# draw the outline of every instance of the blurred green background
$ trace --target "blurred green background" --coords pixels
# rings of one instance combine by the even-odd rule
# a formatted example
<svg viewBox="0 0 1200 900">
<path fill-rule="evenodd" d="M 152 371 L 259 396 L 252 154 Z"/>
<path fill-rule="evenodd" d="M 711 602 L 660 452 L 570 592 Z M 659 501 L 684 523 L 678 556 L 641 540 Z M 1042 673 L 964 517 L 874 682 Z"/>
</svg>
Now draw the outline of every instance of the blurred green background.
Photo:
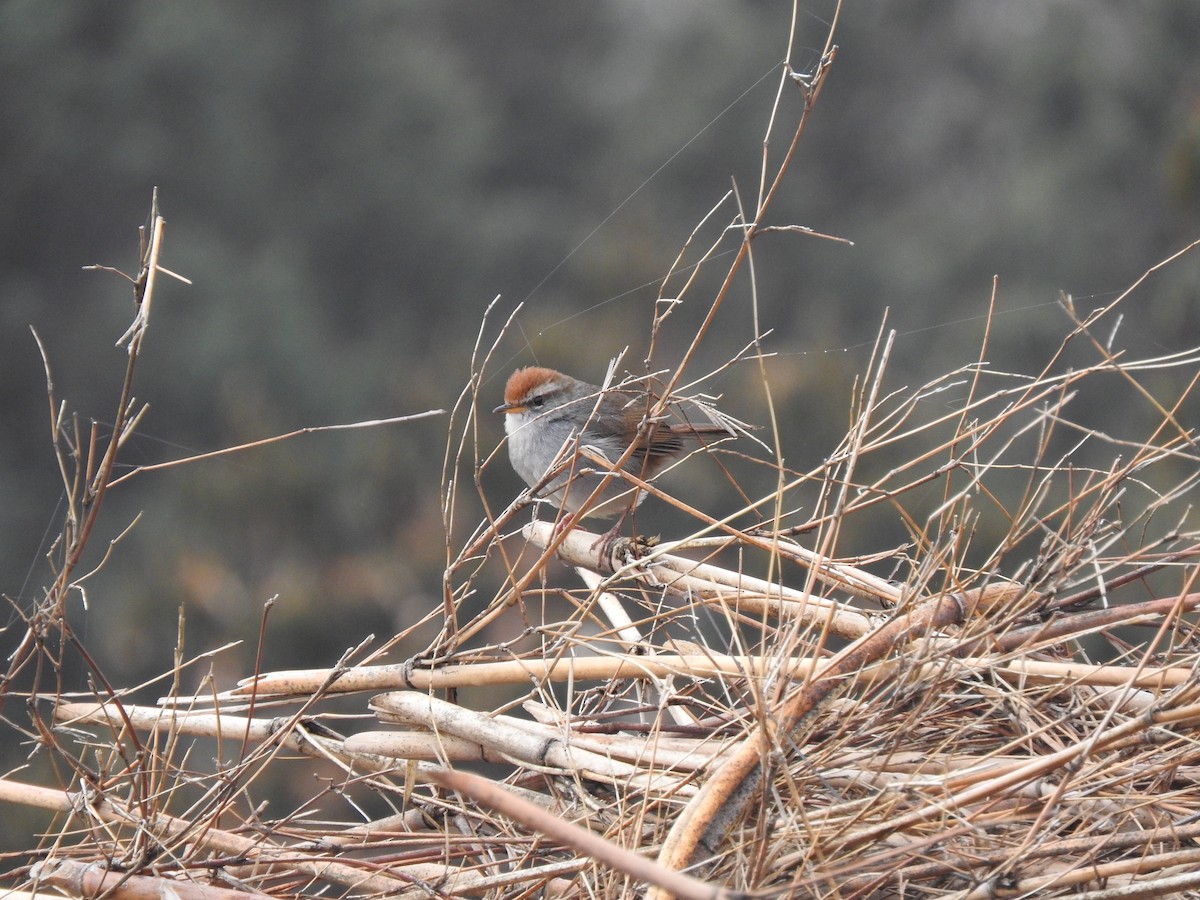
<svg viewBox="0 0 1200 900">
<path fill-rule="evenodd" d="M 129 285 L 80 267 L 96 262 L 136 270 L 137 232 L 156 184 L 168 224 L 164 264 L 195 284 L 161 281 L 135 392 L 152 410 L 119 461 L 122 469 L 319 425 L 450 408 L 463 387 L 484 308 L 500 294 L 499 319 L 521 301 L 520 328 L 504 340 L 483 400 L 495 406 L 508 368 L 535 360 L 598 381 L 609 358 L 630 345 L 630 369 L 642 358 L 655 289 L 691 230 L 736 179 L 745 198 L 756 195 L 762 141 L 788 39 L 789 3 L 612 2 L 491 4 L 456 2 L 6 2 L 0 6 L 0 415 L 0 591 L 28 611 L 52 579 L 43 557 L 60 524 L 62 487 L 50 445 L 44 373 L 29 325 L 45 339 L 59 396 L 86 421 L 112 422 L 126 355 L 113 345 L 133 313 Z M 1200 235 L 1200 4 L 979 0 L 848 4 L 835 37 L 841 52 L 769 221 L 846 236 L 854 247 L 789 234 L 758 241 L 755 263 L 772 380 L 792 465 L 807 469 L 828 454 L 845 427 L 848 396 L 886 308 L 900 333 L 890 382 L 907 385 L 975 359 L 994 273 L 1001 277 L 994 355 L 1018 371 L 1039 367 L 1066 328 L 1056 297 L 1069 290 L 1086 308 L 1108 301 L 1151 265 Z M 248 640 L 216 663 L 224 687 L 250 670 L 263 602 L 275 595 L 267 667 L 326 666 L 369 633 L 392 635 L 439 602 L 445 553 L 438 485 L 448 422 L 444 419 L 305 437 L 262 450 L 140 477 L 111 494 L 85 570 L 140 511 L 144 513 L 72 613 L 99 665 L 119 685 L 169 669 L 179 605 L 187 606 L 189 650 Z M 1187 257 L 1144 293 L 1122 337 L 1146 354 L 1198 343 L 1200 262 Z M 722 361 L 751 339 L 748 282 L 740 279 L 696 369 Z M 799 70 L 815 66 L 834 4 L 803 5 L 793 61 Z M 657 360 L 669 366 L 705 310 L 707 283 L 665 335 Z M 755 421 L 762 408 L 737 396 L 754 371 L 716 380 L 731 413 Z M 505 465 L 484 472 L 493 508 L 501 508 L 521 487 Z M 501 425 L 488 413 L 480 437 L 486 448 L 500 441 Z M 5 654 L 23 629 L 10 613 Z"/>
</svg>

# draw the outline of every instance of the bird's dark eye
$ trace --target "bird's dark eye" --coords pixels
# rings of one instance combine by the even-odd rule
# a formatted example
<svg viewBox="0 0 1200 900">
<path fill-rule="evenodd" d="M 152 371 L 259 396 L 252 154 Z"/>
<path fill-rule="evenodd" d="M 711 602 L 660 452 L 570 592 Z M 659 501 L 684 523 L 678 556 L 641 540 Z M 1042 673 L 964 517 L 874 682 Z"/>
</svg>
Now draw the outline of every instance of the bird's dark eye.
<svg viewBox="0 0 1200 900">
<path fill-rule="evenodd" d="M 535 396 L 529 400 L 528 406 L 532 408 L 539 408 L 545 405 L 545 396 Z"/>
</svg>

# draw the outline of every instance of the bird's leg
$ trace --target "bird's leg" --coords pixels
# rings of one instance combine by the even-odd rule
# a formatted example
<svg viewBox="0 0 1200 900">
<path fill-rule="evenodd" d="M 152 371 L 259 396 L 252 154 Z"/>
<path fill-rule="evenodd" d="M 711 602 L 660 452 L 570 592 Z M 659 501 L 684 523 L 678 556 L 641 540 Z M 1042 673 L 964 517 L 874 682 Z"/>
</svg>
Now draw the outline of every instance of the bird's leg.
<svg viewBox="0 0 1200 900">
<path fill-rule="evenodd" d="M 567 531 L 572 527 L 575 516 L 571 511 L 563 511 L 554 526 L 552 533 L 552 538 L 556 538 Z"/>
<path fill-rule="evenodd" d="M 607 558 L 617 537 L 630 513 L 637 505 L 636 500 L 620 514 L 614 525 L 594 542 L 591 549 L 598 550 L 601 558 Z"/>
<path fill-rule="evenodd" d="M 611 548 L 612 543 L 618 536 L 624 521 L 625 516 L 623 514 L 610 529 L 598 537 L 596 541 L 592 544 L 591 550 L 599 550 L 599 554 L 602 558 L 606 556 Z"/>
</svg>

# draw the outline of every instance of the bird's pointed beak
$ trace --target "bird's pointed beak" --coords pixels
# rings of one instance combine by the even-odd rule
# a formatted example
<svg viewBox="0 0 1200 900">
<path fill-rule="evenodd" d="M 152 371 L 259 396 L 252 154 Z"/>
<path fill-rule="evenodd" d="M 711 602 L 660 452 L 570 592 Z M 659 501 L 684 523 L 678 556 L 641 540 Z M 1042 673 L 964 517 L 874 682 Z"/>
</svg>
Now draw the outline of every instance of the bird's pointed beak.
<svg viewBox="0 0 1200 900">
<path fill-rule="evenodd" d="M 493 411 L 495 413 L 513 413 L 522 411 L 526 408 L 518 403 L 505 403 L 496 407 Z"/>
</svg>

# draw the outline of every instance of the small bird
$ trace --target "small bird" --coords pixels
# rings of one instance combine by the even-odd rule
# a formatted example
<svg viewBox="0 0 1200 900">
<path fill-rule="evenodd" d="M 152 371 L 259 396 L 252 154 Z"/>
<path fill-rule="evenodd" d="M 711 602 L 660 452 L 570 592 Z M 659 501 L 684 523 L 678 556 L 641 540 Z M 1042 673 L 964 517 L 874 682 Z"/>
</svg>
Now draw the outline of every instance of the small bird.
<svg viewBox="0 0 1200 900">
<path fill-rule="evenodd" d="M 649 480 L 682 455 L 689 445 L 707 436 L 729 437 L 737 434 L 731 426 L 711 423 L 720 419 L 718 413 L 698 403 L 687 404 L 712 421 L 708 423 L 647 419 L 658 399 L 648 391 L 599 387 L 547 368 L 529 367 L 514 371 L 506 383 L 504 401 L 494 412 L 504 412 L 509 454 L 513 468 L 530 487 L 539 486 L 556 464 L 564 470 L 542 486 L 540 495 L 558 505 L 570 517 L 579 513 L 606 475 L 609 480 L 600 494 L 584 512 L 585 516 L 607 517 L 627 512 L 644 497 L 618 474 L 609 476 L 588 459 L 571 459 L 575 445 L 590 447 L 615 465 L 631 445 L 635 448 L 621 468 L 643 480 Z M 671 406 L 680 417 L 685 410 L 678 404 Z"/>
</svg>

